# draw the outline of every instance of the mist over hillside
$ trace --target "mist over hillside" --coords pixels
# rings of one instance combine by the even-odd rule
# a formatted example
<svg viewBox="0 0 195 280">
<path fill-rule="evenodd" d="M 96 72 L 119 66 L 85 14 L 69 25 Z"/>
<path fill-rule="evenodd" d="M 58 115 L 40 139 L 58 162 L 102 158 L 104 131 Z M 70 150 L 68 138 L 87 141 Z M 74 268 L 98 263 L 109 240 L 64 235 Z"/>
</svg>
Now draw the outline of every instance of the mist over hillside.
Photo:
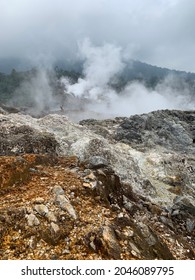
<svg viewBox="0 0 195 280">
<path fill-rule="evenodd" d="M 195 106 L 195 74 L 182 71 L 177 71 L 150 65 L 139 61 L 124 58 L 124 54 L 121 48 L 111 44 L 105 44 L 101 46 L 96 46 L 86 39 L 80 44 L 79 51 L 80 60 L 76 61 L 72 64 L 61 61 L 48 66 L 40 65 L 29 70 L 24 70 L 12 69 L 10 74 L 0 73 L 0 102 L 18 109 L 18 110 L 35 116 L 39 116 L 51 113 L 58 113 L 67 115 L 75 120 L 79 120 L 85 118 L 104 118 L 120 116 L 129 116 L 135 114 L 145 113 L 156 110 L 163 109 L 170 109 L 193 110 Z"/>
</svg>

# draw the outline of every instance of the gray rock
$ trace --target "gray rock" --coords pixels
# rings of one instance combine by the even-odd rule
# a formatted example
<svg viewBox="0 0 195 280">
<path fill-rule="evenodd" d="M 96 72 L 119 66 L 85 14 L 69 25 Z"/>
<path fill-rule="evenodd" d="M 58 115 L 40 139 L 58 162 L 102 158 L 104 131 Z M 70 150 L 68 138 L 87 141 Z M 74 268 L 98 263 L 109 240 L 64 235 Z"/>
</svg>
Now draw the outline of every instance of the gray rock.
<svg viewBox="0 0 195 280">
<path fill-rule="evenodd" d="M 64 191 L 61 186 L 57 185 L 53 187 L 53 190 L 52 190 L 55 195 L 63 195 L 64 193 Z"/>
<path fill-rule="evenodd" d="M 189 219 L 187 219 L 186 224 L 186 228 L 189 233 L 192 233 L 195 228 L 195 220 Z"/>
<path fill-rule="evenodd" d="M 108 165 L 108 164 L 107 160 L 102 157 L 98 156 L 93 156 L 89 158 L 89 168 L 95 169 L 104 167 Z"/>
<path fill-rule="evenodd" d="M 174 206 L 176 210 L 178 208 L 185 211 L 187 211 L 193 215 L 195 215 L 195 206 L 194 201 L 191 197 L 183 196 L 177 196 L 174 201 Z"/>
<path fill-rule="evenodd" d="M 149 245 L 150 246 L 152 246 L 156 244 L 157 243 L 157 239 L 156 238 L 152 233 L 148 226 L 142 222 L 138 222 L 137 225 L 137 226 L 140 230 L 143 236 Z"/>
<path fill-rule="evenodd" d="M 172 229 L 174 229 L 174 226 L 172 222 L 169 218 L 162 216 L 160 216 L 160 221 L 166 225 L 167 225 Z"/>
<path fill-rule="evenodd" d="M 42 154 L 46 153 L 55 154 L 58 146 L 58 144 L 55 138 L 51 133 L 45 132 L 40 132 L 37 130 L 27 125 L 23 125 L 19 126 L 17 125 L 13 125 L 6 129 L 4 129 L 0 124 L 0 137 L 1 141 L 0 150 L 0 155 L 14 155 L 28 153 L 42 153 Z"/>
<path fill-rule="evenodd" d="M 129 244 L 131 249 L 131 253 L 136 256 L 136 257 L 141 255 L 141 253 L 139 249 L 137 247 L 133 242 L 129 241 Z"/>
<path fill-rule="evenodd" d="M 134 203 L 127 198 L 127 197 L 123 195 L 123 204 L 125 209 L 132 213 L 134 211 L 139 208 L 137 207 L 139 206 L 134 205 L 136 204 Z"/>
<path fill-rule="evenodd" d="M 179 215 L 181 211 L 178 209 L 176 209 L 171 212 L 171 216 L 178 216 Z"/>
<path fill-rule="evenodd" d="M 172 111 L 166 110 L 162 110 L 160 111 L 152 112 L 148 114 L 136 115 L 130 117 L 125 119 L 119 126 L 116 131 L 115 135 L 115 139 L 122 142 L 130 144 L 132 146 L 143 144 L 147 146 L 149 143 L 153 145 L 160 145 L 165 147 L 169 147 L 174 150 L 194 150 L 193 145 L 194 133 L 192 129 L 195 123 L 195 115 L 193 111 L 188 111 L 184 112 L 173 110 Z"/>
</svg>

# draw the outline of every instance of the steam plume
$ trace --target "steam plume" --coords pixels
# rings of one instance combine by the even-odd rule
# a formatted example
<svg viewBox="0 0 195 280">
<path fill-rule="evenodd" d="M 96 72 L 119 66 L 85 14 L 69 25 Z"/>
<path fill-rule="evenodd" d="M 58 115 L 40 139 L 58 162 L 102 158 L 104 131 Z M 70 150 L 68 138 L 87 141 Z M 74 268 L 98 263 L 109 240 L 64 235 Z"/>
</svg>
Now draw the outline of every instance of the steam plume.
<svg viewBox="0 0 195 280">
<path fill-rule="evenodd" d="M 135 114 L 145 113 L 156 110 L 165 109 L 182 109 L 184 110 L 191 109 L 194 105 L 190 91 L 186 83 L 177 88 L 178 80 L 175 76 L 168 76 L 153 89 L 149 89 L 143 84 L 139 82 L 132 82 L 126 85 L 124 89 L 119 93 L 110 86 L 111 81 L 124 69 L 125 65 L 121 48 L 111 45 L 106 44 L 100 47 L 93 46 L 91 42 L 88 39 L 79 45 L 80 54 L 84 61 L 84 69 L 83 71 L 84 77 L 79 79 L 77 83 L 71 84 L 66 80 L 62 80 L 68 93 L 70 93 L 80 98 L 86 98 L 92 102 L 85 104 L 85 110 L 91 111 L 91 117 L 93 117 L 93 112 L 99 113 L 102 118 L 120 116 L 128 116 Z"/>
</svg>

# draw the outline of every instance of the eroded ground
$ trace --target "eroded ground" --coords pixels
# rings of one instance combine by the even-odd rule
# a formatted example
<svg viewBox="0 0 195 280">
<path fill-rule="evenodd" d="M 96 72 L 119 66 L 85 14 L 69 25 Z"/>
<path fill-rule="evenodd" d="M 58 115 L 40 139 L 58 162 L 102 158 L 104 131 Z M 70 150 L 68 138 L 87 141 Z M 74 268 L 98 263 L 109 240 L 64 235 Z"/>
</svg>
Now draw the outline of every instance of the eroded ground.
<svg viewBox="0 0 195 280">
<path fill-rule="evenodd" d="M 18 156 L 0 156 L 0 259 L 135 259 L 195 259 L 195 252 L 193 215 L 189 213 L 174 217 L 162 209 L 135 195 L 131 190 L 127 191 L 113 171 L 103 166 L 89 169 L 75 157 L 59 157 L 55 156 L 26 154 Z M 185 217 L 189 221 L 187 226 L 183 220 Z"/>
</svg>

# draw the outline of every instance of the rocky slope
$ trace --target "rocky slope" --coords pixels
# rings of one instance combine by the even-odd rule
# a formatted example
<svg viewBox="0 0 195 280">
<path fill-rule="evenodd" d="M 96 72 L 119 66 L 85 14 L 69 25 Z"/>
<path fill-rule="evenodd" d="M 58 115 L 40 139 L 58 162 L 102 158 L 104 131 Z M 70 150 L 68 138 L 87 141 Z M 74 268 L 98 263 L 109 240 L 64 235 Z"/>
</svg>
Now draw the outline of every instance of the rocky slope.
<svg viewBox="0 0 195 280">
<path fill-rule="evenodd" d="M 85 120 L 77 124 L 72 122 L 66 117 L 62 115 L 48 115 L 42 118 L 36 118 L 18 113 L 8 113 L 4 107 L 0 112 L 0 251 L 0 259 L 195 259 L 195 123 L 195 112 L 172 111 L 164 110 L 127 118 L 118 118 L 107 120 Z"/>
</svg>

